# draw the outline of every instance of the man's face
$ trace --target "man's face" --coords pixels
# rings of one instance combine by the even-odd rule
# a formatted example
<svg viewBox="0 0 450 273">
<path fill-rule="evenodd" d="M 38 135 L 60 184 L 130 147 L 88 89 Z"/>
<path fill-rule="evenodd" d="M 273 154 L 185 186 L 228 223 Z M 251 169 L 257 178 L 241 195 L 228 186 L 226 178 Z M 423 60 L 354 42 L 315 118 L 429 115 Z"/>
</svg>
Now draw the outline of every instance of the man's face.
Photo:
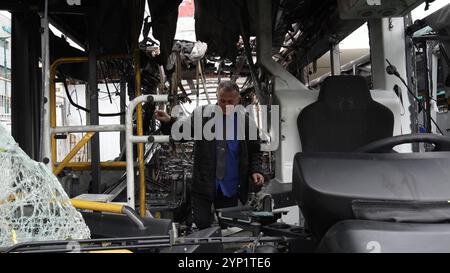
<svg viewBox="0 0 450 273">
<path fill-rule="evenodd" d="M 234 106 L 238 105 L 240 101 L 240 96 L 238 92 L 229 90 L 224 90 L 222 89 L 218 91 L 217 96 L 218 105 L 220 106 L 223 112 L 224 113 L 228 115 L 229 114 L 233 112 Z"/>
</svg>

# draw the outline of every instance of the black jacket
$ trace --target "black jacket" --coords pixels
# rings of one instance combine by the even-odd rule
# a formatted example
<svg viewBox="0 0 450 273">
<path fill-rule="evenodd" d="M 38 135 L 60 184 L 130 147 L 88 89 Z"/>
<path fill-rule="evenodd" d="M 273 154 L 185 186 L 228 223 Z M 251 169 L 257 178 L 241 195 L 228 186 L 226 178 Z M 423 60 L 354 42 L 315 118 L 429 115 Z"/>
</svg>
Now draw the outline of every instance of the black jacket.
<svg viewBox="0 0 450 273">
<path fill-rule="evenodd" d="M 203 139 L 194 141 L 194 153 L 193 176 L 191 188 L 191 192 L 202 196 L 212 201 L 214 200 L 216 185 L 216 140 L 207 140 Z M 243 204 L 247 203 L 250 182 L 250 176 L 254 173 L 262 173 L 261 164 L 260 139 L 257 133 L 257 140 L 249 140 L 249 125 L 251 121 L 247 112 L 244 114 L 240 113 L 238 118 L 245 118 L 245 140 L 239 140 L 240 146 L 240 158 L 239 169 L 240 175 L 239 192 L 239 198 Z M 177 118 L 172 118 L 170 123 L 162 123 L 161 130 L 163 134 L 170 135 L 172 126 L 175 122 Z M 204 117 L 202 120 L 202 128 L 210 120 L 214 118 L 214 114 L 210 117 Z M 191 120 L 191 137 L 193 137 L 194 127 L 194 114 L 189 117 Z M 207 106 L 203 106 L 193 111 L 199 110 L 204 111 Z"/>
</svg>

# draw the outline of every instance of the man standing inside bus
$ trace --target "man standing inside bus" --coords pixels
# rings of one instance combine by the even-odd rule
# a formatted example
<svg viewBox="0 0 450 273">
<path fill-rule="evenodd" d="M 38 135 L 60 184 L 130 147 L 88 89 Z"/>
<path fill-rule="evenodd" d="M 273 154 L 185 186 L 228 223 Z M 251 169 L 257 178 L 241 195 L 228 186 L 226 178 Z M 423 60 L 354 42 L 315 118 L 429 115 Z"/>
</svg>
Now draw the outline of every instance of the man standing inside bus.
<svg viewBox="0 0 450 273">
<path fill-rule="evenodd" d="M 247 113 L 243 113 L 233 110 L 240 102 L 239 86 L 230 81 L 222 81 L 217 88 L 217 104 L 226 124 L 224 132 L 226 136 L 225 140 L 217 138 L 210 140 L 204 138 L 195 140 L 194 149 L 194 155 L 193 178 L 191 188 L 191 196 L 194 222 L 200 230 L 211 226 L 213 219 L 211 208 L 213 204 L 215 209 L 238 206 L 238 199 L 243 205 L 247 202 L 249 187 L 249 178 L 256 186 L 262 186 L 264 182 L 264 177 L 261 170 L 260 141 L 258 133 L 253 141 L 249 136 L 250 125 L 252 121 Z M 165 112 L 157 110 L 154 115 L 161 123 L 161 129 L 164 134 L 170 134 L 172 125 L 176 122 L 176 118 L 172 117 Z M 240 118 L 245 121 L 245 139 L 237 138 L 237 123 Z M 191 128 L 191 137 L 195 123 L 194 114 L 189 117 Z M 202 117 L 202 129 L 211 118 Z M 205 111 L 208 105 L 199 107 L 195 110 Z M 229 130 L 229 125 L 234 126 L 234 130 Z M 235 132 L 230 137 L 229 132 Z"/>
</svg>

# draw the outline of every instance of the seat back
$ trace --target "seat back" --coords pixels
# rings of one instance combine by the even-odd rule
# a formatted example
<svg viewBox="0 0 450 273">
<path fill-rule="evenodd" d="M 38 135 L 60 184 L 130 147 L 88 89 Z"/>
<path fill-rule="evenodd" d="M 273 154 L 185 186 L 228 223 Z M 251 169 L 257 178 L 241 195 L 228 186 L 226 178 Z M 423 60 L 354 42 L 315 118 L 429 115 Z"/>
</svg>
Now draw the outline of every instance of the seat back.
<svg viewBox="0 0 450 273">
<path fill-rule="evenodd" d="M 393 136 L 394 117 L 392 112 L 386 107 L 372 99 L 368 85 L 365 79 L 360 76 L 354 76 L 342 75 L 340 76 L 331 76 L 326 78 L 321 88 L 317 102 L 311 104 L 302 110 L 298 116 L 297 123 L 303 152 L 348 152 L 374 141 L 388 137 Z"/>
</svg>

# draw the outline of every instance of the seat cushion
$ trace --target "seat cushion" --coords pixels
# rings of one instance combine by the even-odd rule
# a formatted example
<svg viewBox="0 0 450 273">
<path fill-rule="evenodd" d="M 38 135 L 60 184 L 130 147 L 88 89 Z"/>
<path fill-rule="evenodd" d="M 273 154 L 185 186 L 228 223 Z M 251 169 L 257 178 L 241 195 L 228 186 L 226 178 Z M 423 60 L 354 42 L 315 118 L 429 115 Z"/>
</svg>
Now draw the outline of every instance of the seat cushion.
<svg viewBox="0 0 450 273">
<path fill-rule="evenodd" d="M 313 233 L 318 236 L 322 236 L 335 223 L 343 220 L 360 218 L 393 221 L 418 222 L 441 222 L 450 221 L 450 206 L 448 202 L 450 195 L 450 152 L 434 152 L 433 153 L 389 154 L 316 153 L 298 153 L 294 160 L 293 183 L 293 194 L 299 205 Z M 408 206 L 405 202 L 414 203 Z M 384 206 L 383 210 L 378 208 Z"/>
<path fill-rule="evenodd" d="M 393 223 L 372 221 L 348 220 L 335 224 L 327 233 L 321 241 L 316 251 L 328 253 L 384 253 L 436 253 L 441 252 L 446 253 L 450 253 L 450 224 L 421 224 Z"/>
</svg>

